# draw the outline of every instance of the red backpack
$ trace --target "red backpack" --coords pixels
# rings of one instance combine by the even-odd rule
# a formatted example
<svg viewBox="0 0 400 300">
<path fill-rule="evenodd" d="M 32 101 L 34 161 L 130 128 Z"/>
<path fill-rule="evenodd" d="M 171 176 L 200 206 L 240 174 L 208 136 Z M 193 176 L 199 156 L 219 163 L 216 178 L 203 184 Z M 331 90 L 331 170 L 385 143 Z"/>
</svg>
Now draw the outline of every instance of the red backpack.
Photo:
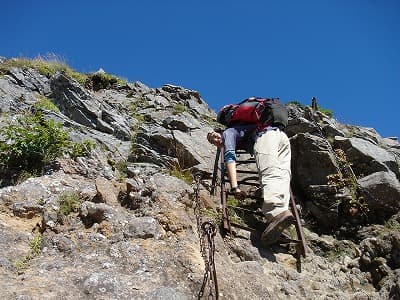
<svg viewBox="0 0 400 300">
<path fill-rule="evenodd" d="M 262 126 L 263 127 L 271 125 L 286 127 L 288 122 L 288 112 L 284 105 L 281 104 L 278 98 L 266 98 L 250 97 L 237 104 L 228 104 L 221 108 L 217 116 L 217 122 L 228 127 L 240 124 L 257 124 L 258 127 Z"/>
</svg>

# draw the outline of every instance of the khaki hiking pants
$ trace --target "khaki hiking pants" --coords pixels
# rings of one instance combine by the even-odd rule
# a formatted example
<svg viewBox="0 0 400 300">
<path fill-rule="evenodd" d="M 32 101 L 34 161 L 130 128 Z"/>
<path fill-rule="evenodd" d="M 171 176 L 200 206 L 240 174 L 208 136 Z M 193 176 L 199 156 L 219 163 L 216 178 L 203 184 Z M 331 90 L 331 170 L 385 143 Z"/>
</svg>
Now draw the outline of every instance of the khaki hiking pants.
<svg viewBox="0 0 400 300">
<path fill-rule="evenodd" d="M 254 147 L 254 153 L 257 166 L 259 173 L 264 200 L 262 209 L 269 223 L 273 217 L 274 217 L 286 210 L 288 210 L 290 198 L 291 163 L 291 151 L 289 139 L 286 134 L 278 129 L 267 131 L 257 138 Z"/>
</svg>

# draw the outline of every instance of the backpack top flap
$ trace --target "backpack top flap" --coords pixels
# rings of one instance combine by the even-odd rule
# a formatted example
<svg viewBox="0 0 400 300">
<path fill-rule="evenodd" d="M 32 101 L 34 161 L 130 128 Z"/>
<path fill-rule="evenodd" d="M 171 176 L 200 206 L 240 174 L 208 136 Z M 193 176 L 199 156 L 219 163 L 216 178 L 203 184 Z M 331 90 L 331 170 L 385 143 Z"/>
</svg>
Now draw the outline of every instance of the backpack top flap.
<svg viewBox="0 0 400 300">
<path fill-rule="evenodd" d="M 264 105 L 263 102 L 258 99 L 254 99 L 250 98 L 239 103 L 235 109 L 235 110 L 230 121 L 233 123 L 252 124 L 256 124 L 260 122 L 260 120 L 262 113 L 264 109 Z"/>
<path fill-rule="evenodd" d="M 229 104 L 222 107 L 217 116 L 217 122 L 228 127 L 234 124 L 257 124 L 260 126 L 266 125 L 287 126 L 288 118 L 288 113 L 285 107 L 280 102 L 278 98 L 260 98 L 252 97 L 244 100 L 237 104 Z"/>
</svg>

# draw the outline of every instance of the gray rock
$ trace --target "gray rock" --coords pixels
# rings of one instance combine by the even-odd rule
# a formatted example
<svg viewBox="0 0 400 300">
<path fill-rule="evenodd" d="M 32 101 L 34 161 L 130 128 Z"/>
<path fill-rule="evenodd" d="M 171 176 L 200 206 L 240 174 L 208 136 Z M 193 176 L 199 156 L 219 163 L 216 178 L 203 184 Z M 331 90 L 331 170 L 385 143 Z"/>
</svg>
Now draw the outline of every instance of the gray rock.
<svg viewBox="0 0 400 300">
<path fill-rule="evenodd" d="M 31 103 L 31 105 L 36 102 L 38 97 L 38 92 L 29 90 L 24 87 L 19 86 L 15 80 L 9 76 L 0 77 L 0 112 L 5 113 L 19 113 L 25 110 L 29 110 L 30 106 L 28 103 Z"/>
<path fill-rule="evenodd" d="M 12 208 L 13 213 L 15 216 L 27 218 L 31 218 L 35 216 L 40 215 L 43 209 L 42 206 L 36 203 L 33 203 L 29 201 L 30 202 L 18 203 L 13 203 Z"/>
<path fill-rule="evenodd" d="M 78 123 L 92 128 L 96 128 L 97 120 L 99 117 L 101 109 L 101 104 L 93 97 L 77 82 L 61 73 L 58 73 L 50 79 L 50 84 L 52 91 L 52 97 L 62 113 Z"/>
<path fill-rule="evenodd" d="M 291 137 L 299 133 L 313 133 L 318 131 L 318 127 L 312 122 L 302 117 L 298 117 L 298 118 L 289 119 L 287 128 L 285 130 L 286 134 L 290 137 Z"/>
<path fill-rule="evenodd" d="M 393 173 L 384 171 L 380 172 L 377 172 L 357 180 L 364 192 L 364 196 L 371 212 L 371 218 L 375 220 L 387 220 L 391 216 L 398 212 L 400 208 L 400 182 Z"/>
<path fill-rule="evenodd" d="M 156 108 L 165 108 L 170 106 L 171 104 L 169 100 L 163 96 L 160 95 L 146 94 L 145 97 L 147 101 L 148 101 L 150 106 L 152 106 Z"/>
<path fill-rule="evenodd" d="M 108 274 L 102 273 L 92 273 L 84 280 L 83 285 L 83 290 L 85 294 L 90 295 L 101 297 L 103 298 L 106 295 L 111 295 L 114 293 L 116 293 L 119 285 L 117 279 L 112 276 Z"/>
<path fill-rule="evenodd" d="M 114 129 L 109 125 L 107 123 L 100 119 L 96 119 L 96 128 L 101 131 L 107 133 L 112 134 L 114 133 Z"/>
<path fill-rule="evenodd" d="M 160 287 L 154 290 L 149 292 L 145 295 L 143 299 L 150 300 L 187 300 L 192 299 L 192 295 L 189 295 L 184 293 L 177 288 L 170 287 L 166 286 L 168 287 Z"/>
<path fill-rule="evenodd" d="M 57 249 L 58 251 L 66 253 L 71 253 L 76 247 L 73 241 L 65 236 L 61 235 L 54 235 L 56 236 L 52 237 L 52 242 Z"/>
<path fill-rule="evenodd" d="M 307 133 L 302 135 L 302 133 L 296 135 L 290 139 L 292 148 L 292 168 L 294 183 L 298 185 L 303 191 L 306 191 L 310 185 L 327 185 L 327 176 L 338 172 L 338 167 L 336 164 L 334 155 L 331 151 L 327 141 L 319 137 Z"/>
<path fill-rule="evenodd" d="M 382 137 L 378 134 L 374 128 L 370 128 L 366 127 L 349 125 L 342 125 L 342 130 L 345 131 L 347 137 L 350 137 L 359 138 L 374 144 L 377 145 L 381 144 L 383 142 Z"/>
<path fill-rule="evenodd" d="M 80 215 L 84 220 L 84 221 L 87 225 L 91 225 L 94 223 L 100 223 L 105 220 L 109 220 L 113 218 L 115 214 L 115 210 L 110 206 L 104 203 L 95 203 L 87 201 L 83 202 L 80 208 Z"/>
<path fill-rule="evenodd" d="M 400 178 L 399 168 L 395 158 L 392 154 L 375 144 L 360 138 L 350 138 L 350 139 L 339 137 L 335 137 L 335 146 L 345 151 L 347 158 L 353 165 L 353 169 L 356 175 L 362 175 L 364 176 L 369 175 L 375 172 L 386 171 L 390 170 L 396 174 Z"/>
<path fill-rule="evenodd" d="M 18 85 L 27 89 L 28 90 L 38 92 L 42 94 L 49 94 L 50 90 L 48 82 L 48 79 L 37 71 L 33 69 L 29 68 L 25 69 L 17 68 L 11 68 L 8 74 Z"/>
<path fill-rule="evenodd" d="M 127 85 L 129 88 L 138 93 L 143 93 L 143 94 L 151 92 L 151 89 L 143 83 L 139 81 L 137 81 L 133 83 L 129 83 L 128 81 Z"/>
<path fill-rule="evenodd" d="M 131 219 L 127 225 L 127 227 L 124 231 L 124 236 L 127 238 L 139 238 L 143 239 L 152 238 L 159 238 L 162 234 L 161 228 L 158 223 L 154 218 L 146 217 L 135 218 Z"/>
</svg>

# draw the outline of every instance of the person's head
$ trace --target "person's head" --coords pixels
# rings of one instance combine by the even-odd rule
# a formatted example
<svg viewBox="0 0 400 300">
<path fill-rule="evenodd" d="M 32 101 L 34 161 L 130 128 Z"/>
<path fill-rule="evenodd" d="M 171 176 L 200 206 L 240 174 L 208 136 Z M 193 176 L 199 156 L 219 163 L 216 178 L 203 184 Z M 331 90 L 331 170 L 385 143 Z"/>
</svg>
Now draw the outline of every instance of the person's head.
<svg viewBox="0 0 400 300">
<path fill-rule="evenodd" d="M 207 138 L 208 142 L 209 142 L 214 145 L 218 147 L 221 147 L 222 145 L 222 137 L 221 133 L 214 131 L 212 131 L 207 134 Z"/>
<path fill-rule="evenodd" d="M 353 217 L 357 216 L 359 213 L 359 205 L 358 205 L 354 203 L 350 206 L 349 210 L 349 214 Z"/>
</svg>

